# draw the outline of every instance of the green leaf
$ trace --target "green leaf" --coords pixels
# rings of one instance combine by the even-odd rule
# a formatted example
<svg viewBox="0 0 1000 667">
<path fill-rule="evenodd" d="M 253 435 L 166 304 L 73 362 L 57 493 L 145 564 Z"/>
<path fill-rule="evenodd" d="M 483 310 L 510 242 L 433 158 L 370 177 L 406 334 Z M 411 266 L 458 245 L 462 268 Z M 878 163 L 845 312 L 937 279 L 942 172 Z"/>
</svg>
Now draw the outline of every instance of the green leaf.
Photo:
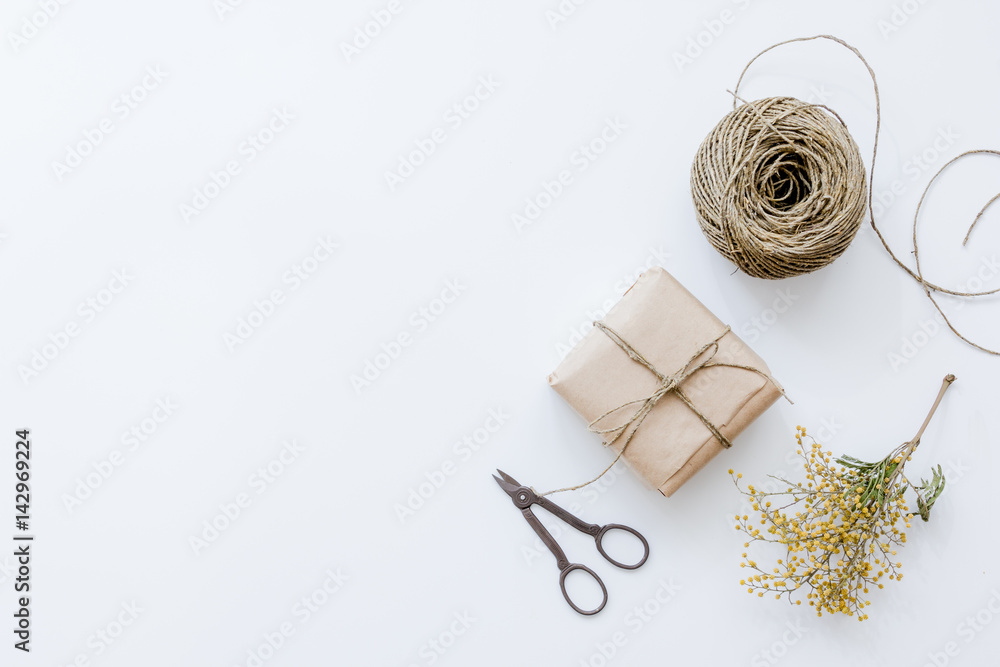
<svg viewBox="0 0 1000 667">
<path fill-rule="evenodd" d="M 922 479 L 919 487 L 915 486 L 914 489 L 917 493 L 917 500 L 918 510 L 922 519 L 928 521 L 931 508 L 943 491 L 945 486 L 945 479 L 940 464 L 936 469 L 932 469 L 932 477 L 930 481 Z"/>
<path fill-rule="evenodd" d="M 877 464 L 864 461 L 848 455 L 843 455 L 834 460 L 835 462 L 848 468 L 859 470 L 867 470 Z"/>
</svg>

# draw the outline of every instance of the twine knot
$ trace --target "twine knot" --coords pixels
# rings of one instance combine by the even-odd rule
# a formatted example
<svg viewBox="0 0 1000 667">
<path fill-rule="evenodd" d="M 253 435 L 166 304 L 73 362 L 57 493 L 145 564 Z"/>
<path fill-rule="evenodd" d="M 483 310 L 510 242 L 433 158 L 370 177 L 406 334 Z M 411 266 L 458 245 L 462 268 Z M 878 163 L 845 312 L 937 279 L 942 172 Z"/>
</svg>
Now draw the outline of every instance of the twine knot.
<svg viewBox="0 0 1000 667">
<path fill-rule="evenodd" d="M 660 380 L 660 384 L 649 396 L 626 402 L 607 411 L 589 423 L 588 428 L 591 432 L 603 435 L 615 435 L 603 444 L 608 447 L 628 432 L 622 451 L 627 447 L 634 434 L 645 418 L 660 400 L 670 393 L 675 393 L 697 415 L 724 447 L 728 448 L 732 444 L 699 409 L 694 406 L 681 389 L 681 383 L 699 371 L 708 367 L 724 365 L 713 361 L 719 349 L 719 341 L 731 330 L 728 326 L 718 335 L 695 352 L 683 366 L 671 375 L 665 375 L 659 370 L 615 331 L 602 322 L 594 322 L 594 327 L 600 329 L 634 361 L 646 367 Z M 611 416 L 633 405 L 639 406 L 623 423 L 607 428 L 599 428 L 598 424 Z"/>
</svg>

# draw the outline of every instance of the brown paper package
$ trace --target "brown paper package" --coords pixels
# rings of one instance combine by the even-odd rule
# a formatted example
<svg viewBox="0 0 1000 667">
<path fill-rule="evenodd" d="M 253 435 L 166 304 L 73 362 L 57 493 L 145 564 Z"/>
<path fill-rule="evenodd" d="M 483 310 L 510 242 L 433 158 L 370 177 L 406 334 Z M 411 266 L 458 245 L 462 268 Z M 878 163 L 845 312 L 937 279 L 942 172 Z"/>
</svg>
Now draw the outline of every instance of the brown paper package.
<svg viewBox="0 0 1000 667">
<path fill-rule="evenodd" d="M 697 351 L 720 335 L 727 327 L 663 268 L 647 270 L 608 313 L 603 321 L 665 375 L 672 375 L 682 368 Z M 635 472 L 667 498 L 724 448 L 698 416 L 671 391 L 656 404 L 637 430 L 622 457 Z M 549 377 L 549 383 L 588 424 L 609 410 L 632 400 L 649 397 L 659 387 L 659 380 L 649 369 L 634 361 L 602 331 L 595 327 L 575 346 Z M 782 389 L 774 382 L 743 368 L 711 367 L 698 370 L 681 384 L 681 388 L 701 412 L 730 442 L 782 395 Z M 731 330 L 722 337 L 714 361 L 750 366 L 770 376 L 768 366 Z M 622 423 L 635 409 L 632 405 L 601 421 L 601 428 Z M 625 436 L 610 445 L 616 452 L 621 449 Z"/>
</svg>

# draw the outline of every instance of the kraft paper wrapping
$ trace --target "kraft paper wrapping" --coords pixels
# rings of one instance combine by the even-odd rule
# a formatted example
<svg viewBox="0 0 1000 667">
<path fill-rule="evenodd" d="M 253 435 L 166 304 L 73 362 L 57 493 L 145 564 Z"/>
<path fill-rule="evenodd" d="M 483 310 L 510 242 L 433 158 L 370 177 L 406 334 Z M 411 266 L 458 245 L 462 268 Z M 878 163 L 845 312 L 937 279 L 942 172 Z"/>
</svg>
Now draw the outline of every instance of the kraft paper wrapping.
<svg viewBox="0 0 1000 667">
<path fill-rule="evenodd" d="M 665 270 L 656 267 L 644 273 L 608 313 L 603 321 L 662 373 L 669 376 L 681 369 L 695 353 L 722 333 L 727 327 Z M 698 416 L 671 391 L 656 404 L 636 431 L 622 457 L 635 472 L 664 495 L 668 497 L 724 448 Z M 648 397 L 659 387 L 659 379 L 647 368 L 634 361 L 602 331 L 595 327 L 575 346 L 549 377 L 549 383 L 588 424 L 609 410 L 632 400 Z M 726 367 L 707 367 L 688 377 L 680 386 L 692 403 L 730 442 L 782 395 L 781 386 L 749 370 Z M 714 361 L 749 366 L 770 375 L 767 365 L 731 330 L 721 337 Z M 618 426 L 635 410 L 633 405 L 601 421 L 599 427 Z M 627 433 L 610 446 L 618 453 L 627 437 Z"/>
</svg>

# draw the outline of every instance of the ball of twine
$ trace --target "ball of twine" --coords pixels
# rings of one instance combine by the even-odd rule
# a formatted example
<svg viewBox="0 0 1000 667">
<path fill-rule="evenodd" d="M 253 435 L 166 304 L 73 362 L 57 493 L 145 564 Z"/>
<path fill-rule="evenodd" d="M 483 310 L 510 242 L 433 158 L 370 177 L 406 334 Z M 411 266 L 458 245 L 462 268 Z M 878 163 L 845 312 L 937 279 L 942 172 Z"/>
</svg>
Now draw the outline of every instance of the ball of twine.
<svg viewBox="0 0 1000 667">
<path fill-rule="evenodd" d="M 743 104 L 724 117 L 703 141 L 694 158 L 691 174 L 692 196 L 700 227 L 712 245 L 746 274 L 760 278 L 779 279 L 807 273 L 828 265 L 849 247 L 866 215 L 867 195 L 865 167 L 858 148 L 842 120 L 825 106 L 809 104 L 790 97 L 771 97 Z"/>
<path fill-rule="evenodd" d="M 923 277 L 917 229 L 922 206 L 934 182 L 953 164 L 971 156 L 1000 157 L 1000 150 L 976 149 L 964 151 L 943 164 L 927 183 L 913 214 L 912 240 L 914 268 L 910 268 L 890 246 L 875 220 L 872 193 L 881 121 L 879 89 L 874 71 L 858 49 L 831 34 L 789 39 L 766 47 L 746 64 L 733 92 L 734 108 L 704 140 L 693 162 L 691 181 L 693 199 L 701 227 L 712 245 L 749 275 L 765 278 L 784 278 L 816 270 L 835 260 L 850 245 L 867 211 L 872 230 L 893 262 L 922 288 L 944 322 L 957 337 L 974 348 L 1000 357 L 1000 351 L 982 346 L 959 332 L 937 300 L 936 295 L 976 298 L 1000 293 L 1000 287 L 972 292 L 948 288 Z M 842 120 L 831 109 L 787 97 L 766 98 L 749 104 L 738 97 L 739 86 L 751 65 L 764 54 L 787 44 L 825 39 L 848 49 L 864 65 L 872 82 L 875 107 L 875 127 L 870 168 L 866 184 L 864 167 L 855 143 Z M 1000 197 L 998 192 L 976 215 L 963 241 L 964 246 L 983 215 Z"/>
</svg>

